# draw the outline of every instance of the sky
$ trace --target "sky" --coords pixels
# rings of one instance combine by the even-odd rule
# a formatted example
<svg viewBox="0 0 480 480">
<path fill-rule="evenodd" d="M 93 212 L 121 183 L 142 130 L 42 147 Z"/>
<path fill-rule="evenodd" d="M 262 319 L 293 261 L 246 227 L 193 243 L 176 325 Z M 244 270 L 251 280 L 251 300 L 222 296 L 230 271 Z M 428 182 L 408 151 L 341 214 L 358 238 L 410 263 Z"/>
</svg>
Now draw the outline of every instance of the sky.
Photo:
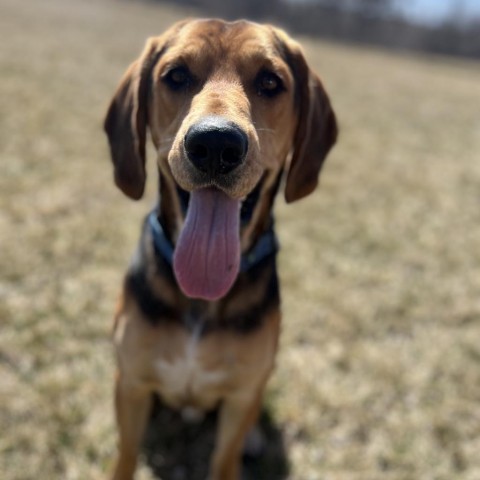
<svg viewBox="0 0 480 480">
<path fill-rule="evenodd" d="M 430 23 L 435 23 L 440 21 L 451 15 L 456 10 L 463 19 L 467 20 L 470 18 L 480 16 L 480 0 L 396 0 L 396 4 L 401 11 L 419 21 Z"/>
</svg>

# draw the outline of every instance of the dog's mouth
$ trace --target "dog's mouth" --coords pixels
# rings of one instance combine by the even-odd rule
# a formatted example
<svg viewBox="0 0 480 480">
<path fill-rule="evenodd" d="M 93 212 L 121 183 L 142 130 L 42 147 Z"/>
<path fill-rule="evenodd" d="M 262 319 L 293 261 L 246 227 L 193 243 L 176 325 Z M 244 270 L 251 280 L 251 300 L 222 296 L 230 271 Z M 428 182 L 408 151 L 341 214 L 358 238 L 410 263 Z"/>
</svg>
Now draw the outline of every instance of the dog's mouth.
<svg viewBox="0 0 480 480">
<path fill-rule="evenodd" d="M 216 300 L 224 296 L 231 288 L 238 274 L 240 265 L 240 201 L 232 198 L 217 188 L 201 188 L 190 193 L 190 198 L 185 221 L 175 248 L 173 265 L 176 278 L 181 289 L 187 297 L 209 300 Z"/>
</svg>

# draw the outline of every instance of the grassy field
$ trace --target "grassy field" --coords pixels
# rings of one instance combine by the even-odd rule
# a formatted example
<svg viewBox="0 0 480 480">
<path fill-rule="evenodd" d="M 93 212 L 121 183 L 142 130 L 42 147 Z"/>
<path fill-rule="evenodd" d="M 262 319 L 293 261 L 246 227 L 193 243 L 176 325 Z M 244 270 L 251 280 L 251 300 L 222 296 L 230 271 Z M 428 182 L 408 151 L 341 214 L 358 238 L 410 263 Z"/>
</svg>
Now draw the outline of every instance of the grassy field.
<svg viewBox="0 0 480 480">
<path fill-rule="evenodd" d="M 320 189 L 309 199 L 290 206 L 277 202 L 278 227 L 283 247 L 280 259 L 284 304 L 282 345 L 276 372 L 268 387 L 268 405 L 285 441 L 293 480 L 479 480 L 480 470 L 480 65 L 437 58 L 407 56 L 303 40 L 309 59 L 323 77 L 340 120 L 341 139 L 324 167 Z M 115 189 L 101 124 L 105 108 L 123 70 L 141 49 L 146 36 L 159 32 L 186 12 L 133 3 L 57 0 L 0 0 L 0 280 L 0 477 L 4 480 L 101 479 L 108 470 L 115 447 L 111 392 L 114 367 L 110 336 L 111 318 L 122 275 L 138 236 L 140 220 L 153 201 L 154 179 L 151 154 L 149 196 L 139 203 L 130 202 Z M 138 478 L 152 478 L 146 466 Z"/>
</svg>

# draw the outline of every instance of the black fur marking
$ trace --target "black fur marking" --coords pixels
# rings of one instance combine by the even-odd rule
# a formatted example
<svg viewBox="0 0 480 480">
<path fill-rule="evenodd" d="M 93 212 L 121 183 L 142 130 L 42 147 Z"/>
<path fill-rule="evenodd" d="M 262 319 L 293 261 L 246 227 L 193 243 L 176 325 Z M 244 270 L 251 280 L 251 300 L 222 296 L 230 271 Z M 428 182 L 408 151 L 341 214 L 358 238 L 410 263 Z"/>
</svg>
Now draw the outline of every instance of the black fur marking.
<svg viewBox="0 0 480 480">
<path fill-rule="evenodd" d="M 242 203 L 240 216 L 242 225 L 246 225 L 251 219 L 256 206 L 260 197 L 265 178 L 265 176 L 263 176 L 252 191 L 250 192 Z"/>
<path fill-rule="evenodd" d="M 153 270 L 155 275 L 166 277 L 169 282 L 174 283 L 174 277 L 170 267 L 160 256 L 156 255 L 152 257 L 147 253 L 146 244 L 151 241 L 151 235 L 148 234 L 149 227 L 146 219 L 143 224 L 142 232 L 137 252 L 125 278 L 125 288 L 135 299 L 142 313 L 151 324 L 156 325 L 163 321 L 175 321 L 179 318 L 180 312 L 175 308 L 169 305 L 157 294 L 152 289 L 150 281 L 146 272 Z M 154 269 L 148 264 L 155 262 Z"/>
<path fill-rule="evenodd" d="M 246 301 L 243 310 L 231 315 L 221 317 L 215 321 L 207 324 L 203 334 L 206 334 L 221 330 L 231 331 L 246 335 L 256 330 L 262 326 L 269 312 L 279 307 L 280 301 L 279 286 L 277 273 L 274 263 L 273 268 L 264 294 L 260 302 L 251 304 Z M 272 262 L 272 258 L 266 260 L 244 275 L 254 277 L 255 270 L 265 268 L 265 263 Z M 247 278 L 243 281 L 250 282 Z M 244 280 L 240 278 L 240 281 Z"/>
<path fill-rule="evenodd" d="M 179 312 L 167 304 L 152 291 L 148 280 L 144 270 L 137 270 L 128 273 L 125 280 L 125 286 L 135 299 L 141 311 L 151 324 L 155 325 L 164 320 L 171 321 L 175 321 L 179 316 Z"/>
</svg>

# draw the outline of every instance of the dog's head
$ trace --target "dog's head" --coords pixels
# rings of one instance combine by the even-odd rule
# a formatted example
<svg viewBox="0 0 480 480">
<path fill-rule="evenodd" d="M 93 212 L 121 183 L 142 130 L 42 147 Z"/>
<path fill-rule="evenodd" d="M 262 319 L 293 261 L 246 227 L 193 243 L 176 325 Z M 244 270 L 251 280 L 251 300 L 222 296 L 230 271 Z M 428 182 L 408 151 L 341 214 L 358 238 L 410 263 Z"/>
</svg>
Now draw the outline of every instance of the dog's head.
<svg viewBox="0 0 480 480">
<path fill-rule="evenodd" d="M 149 39 L 141 56 L 129 67 L 112 101 L 106 117 L 105 128 L 109 139 L 117 186 L 128 196 L 137 199 L 143 195 L 145 180 L 145 146 L 147 125 L 158 153 L 160 173 L 170 182 L 191 193 L 187 217 L 176 248 L 176 272 L 180 285 L 184 276 L 192 276 L 191 270 L 210 270 L 210 276 L 219 276 L 222 269 L 231 272 L 222 286 L 231 285 L 238 272 L 239 245 L 239 204 L 263 178 L 274 179 L 286 167 L 285 199 L 291 202 L 310 194 L 316 187 L 321 166 L 337 135 L 336 120 L 327 95 L 317 75 L 311 71 L 298 44 L 279 29 L 243 21 L 229 23 L 219 20 L 192 20 L 178 23 L 161 36 Z M 185 256 L 203 256 L 204 267 L 183 260 Z"/>
</svg>

